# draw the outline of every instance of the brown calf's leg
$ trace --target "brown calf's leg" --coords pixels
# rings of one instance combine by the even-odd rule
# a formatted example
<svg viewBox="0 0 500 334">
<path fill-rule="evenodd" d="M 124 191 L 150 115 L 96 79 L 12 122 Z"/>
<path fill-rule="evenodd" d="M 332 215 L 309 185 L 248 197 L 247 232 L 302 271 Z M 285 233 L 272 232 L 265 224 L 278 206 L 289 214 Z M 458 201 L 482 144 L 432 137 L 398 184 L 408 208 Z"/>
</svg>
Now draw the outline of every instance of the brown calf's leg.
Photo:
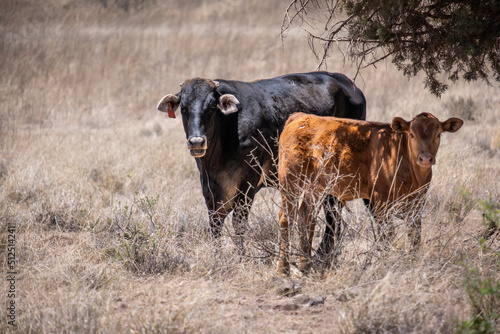
<svg viewBox="0 0 500 334">
<path fill-rule="evenodd" d="M 278 268 L 278 276 L 285 277 L 290 275 L 289 248 L 290 230 L 288 217 L 289 213 L 285 206 L 287 205 L 283 202 L 279 215 L 280 219 L 279 226 L 279 249 Z"/>
<path fill-rule="evenodd" d="M 308 273 L 312 265 L 311 259 L 312 243 L 314 235 L 314 231 L 316 223 L 315 215 L 311 208 L 312 204 L 304 200 L 299 209 L 299 215 L 298 222 L 300 241 L 300 249 L 301 253 L 299 261 L 299 269 L 304 273 Z"/>
<path fill-rule="evenodd" d="M 421 241 L 421 221 L 420 217 L 417 217 L 412 223 L 408 230 L 408 236 L 410 243 L 411 251 L 418 251 Z"/>
</svg>

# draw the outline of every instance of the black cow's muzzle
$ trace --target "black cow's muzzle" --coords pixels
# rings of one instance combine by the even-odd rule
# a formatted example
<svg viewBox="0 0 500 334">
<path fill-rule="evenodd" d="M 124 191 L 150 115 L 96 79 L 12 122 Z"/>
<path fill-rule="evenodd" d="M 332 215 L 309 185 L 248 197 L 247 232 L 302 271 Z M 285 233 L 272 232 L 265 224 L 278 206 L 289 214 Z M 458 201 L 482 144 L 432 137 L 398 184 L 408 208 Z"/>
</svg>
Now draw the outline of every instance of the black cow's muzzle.
<svg viewBox="0 0 500 334">
<path fill-rule="evenodd" d="M 191 154 L 194 157 L 202 157 L 205 155 L 207 147 L 207 140 L 205 136 L 200 136 L 202 137 L 190 137 L 188 140 L 187 144 Z"/>
</svg>

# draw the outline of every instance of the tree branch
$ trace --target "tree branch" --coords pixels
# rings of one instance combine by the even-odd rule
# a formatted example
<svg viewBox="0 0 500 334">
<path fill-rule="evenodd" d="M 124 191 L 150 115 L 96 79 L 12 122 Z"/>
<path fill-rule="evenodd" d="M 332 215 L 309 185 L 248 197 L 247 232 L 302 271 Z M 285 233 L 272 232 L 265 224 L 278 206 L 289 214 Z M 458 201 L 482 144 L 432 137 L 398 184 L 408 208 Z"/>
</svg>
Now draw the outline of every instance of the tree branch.
<svg viewBox="0 0 500 334">
<path fill-rule="evenodd" d="M 441 73 L 449 73 L 454 69 L 448 79 L 454 81 L 459 77 L 459 73 L 468 81 L 482 79 L 487 81 L 490 72 L 500 81 L 500 27 L 499 10 L 495 1 L 451 0 L 429 0 L 424 3 L 399 0 L 374 2 L 362 0 L 294 0 L 288 5 L 281 29 L 281 36 L 283 41 L 285 31 L 300 17 L 303 22 L 313 29 L 307 31 L 309 45 L 319 62 L 319 68 L 325 65 L 332 49 L 336 46 L 345 59 L 349 59 L 356 64 L 358 76 L 360 70 L 392 57 L 392 62 L 407 76 L 413 76 L 422 70 L 426 75 L 425 86 L 438 96 L 448 87 L 437 79 Z M 326 13 L 323 31 L 314 32 L 315 26 L 309 23 L 317 18 L 310 18 L 310 8 Z M 343 11 L 347 16 L 335 22 L 336 16 Z M 382 56 L 376 56 L 379 49 L 384 52 Z"/>
</svg>

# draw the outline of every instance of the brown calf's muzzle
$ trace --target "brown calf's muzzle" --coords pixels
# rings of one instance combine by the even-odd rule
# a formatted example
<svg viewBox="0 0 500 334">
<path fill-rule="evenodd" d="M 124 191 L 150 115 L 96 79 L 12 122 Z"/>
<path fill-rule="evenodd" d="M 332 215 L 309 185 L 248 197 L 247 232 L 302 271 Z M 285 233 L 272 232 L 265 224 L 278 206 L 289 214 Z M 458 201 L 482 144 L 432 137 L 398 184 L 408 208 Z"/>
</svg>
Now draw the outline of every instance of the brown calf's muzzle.
<svg viewBox="0 0 500 334">
<path fill-rule="evenodd" d="M 421 166 L 422 167 L 430 167 L 435 164 L 435 160 L 434 155 L 428 154 L 420 154 L 417 159 L 417 164 Z"/>
</svg>

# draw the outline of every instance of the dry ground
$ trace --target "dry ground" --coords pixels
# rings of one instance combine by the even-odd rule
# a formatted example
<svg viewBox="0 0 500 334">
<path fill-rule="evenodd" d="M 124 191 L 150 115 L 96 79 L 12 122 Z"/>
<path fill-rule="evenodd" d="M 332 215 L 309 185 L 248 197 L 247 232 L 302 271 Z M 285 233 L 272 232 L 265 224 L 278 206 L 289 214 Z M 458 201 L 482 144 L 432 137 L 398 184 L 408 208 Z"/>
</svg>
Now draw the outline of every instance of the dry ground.
<svg viewBox="0 0 500 334">
<path fill-rule="evenodd" d="M 251 80 L 287 73 L 316 70 L 317 61 L 308 47 L 305 33 L 291 29 L 282 43 L 278 35 L 287 1 L 109 1 L 105 9 L 101 1 L 79 0 L 17 1 L 9 0 L 0 2 L 0 268 L 7 274 L 9 235 L 15 235 L 16 264 L 15 299 L 9 297 L 10 283 L 3 278 L 0 293 L 0 332 L 15 331 L 8 323 L 8 302 L 15 300 L 17 329 L 20 333 L 146 333 L 167 332 L 171 333 L 354 332 L 447 333 L 459 330 L 461 322 L 500 313 L 498 289 L 499 275 L 498 234 L 479 242 L 489 215 L 498 221 L 500 201 L 500 98 L 498 83 L 454 84 L 440 100 L 424 90 L 421 76 L 408 81 L 389 63 L 365 70 L 356 82 L 368 99 L 367 119 L 388 122 L 396 115 L 408 118 L 427 110 L 442 119 L 459 115 L 467 122 L 458 133 L 444 136 L 425 213 L 423 246 L 416 258 L 407 253 L 405 237 L 397 238 L 392 249 L 380 252 L 370 245 L 369 218 L 356 201 L 344 214 L 349 226 L 343 245 L 343 253 L 336 266 L 304 277 L 295 272 L 290 282 L 276 277 L 277 221 L 277 191 L 261 191 L 251 215 L 247 258 L 236 257 L 231 237 L 231 224 L 227 222 L 221 250 L 215 250 L 207 236 L 207 218 L 195 164 L 186 149 L 181 120 L 168 118 L 154 109 L 162 95 L 179 92 L 179 83 L 194 76 Z M 334 54 L 327 70 L 354 75 L 355 71 Z M 402 233 L 406 224 L 396 221 Z M 14 224 L 16 232 L 7 231 Z"/>
</svg>

